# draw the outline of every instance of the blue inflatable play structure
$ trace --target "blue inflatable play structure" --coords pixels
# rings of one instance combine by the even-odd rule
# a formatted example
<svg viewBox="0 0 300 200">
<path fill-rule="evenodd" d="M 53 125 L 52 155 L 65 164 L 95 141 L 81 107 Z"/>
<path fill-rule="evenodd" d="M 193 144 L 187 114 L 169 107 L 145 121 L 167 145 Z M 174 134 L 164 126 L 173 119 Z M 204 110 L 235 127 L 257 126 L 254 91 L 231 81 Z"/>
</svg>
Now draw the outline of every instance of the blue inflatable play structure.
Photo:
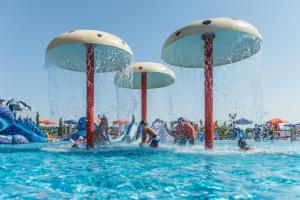
<svg viewBox="0 0 300 200">
<path fill-rule="evenodd" d="M 128 125 L 127 125 L 125 129 L 120 135 L 121 136 L 113 140 L 111 140 L 111 143 L 117 144 L 118 143 L 136 143 L 140 141 L 141 129 L 141 127 L 136 123 L 133 122 Z M 77 140 L 80 136 L 85 137 L 86 135 L 86 124 L 87 120 L 86 117 L 83 117 L 79 119 L 77 126 L 77 130 L 76 132 L 72 134 L 71 138 L 74 140 Z M 94 129 L 96 132 L 96 130 L 99 126 L 95 124 L 94 125 Z M 103 137 L 105 140 L 106 141 L 107 139 L 105 135 L 103 135 Z"/>
<path fill-rule="evenodd" d="M 126 126 L 126 127 L 122 133 L 121 133 L 120 137 L 112 141 L 115 143 L 136 143 L 140 141 L 141 135 L 141 129 L 140 125 L 134 122 L 133 122 Z"/>
<path fill-rule="evenodd" d="M 77 140 L 80 136 L 85 137 L 86 137 L 86 130 L 87 118 L 85 117 L 81 117 L 78 122 L 77 126 L 77 130 L 76 132 L 72 134 L 71 138 L 74 140 Z M 95 123 L 94 126 L 94 131 L 96 130 L 98 126 Z"/>
<path fill-rule="evenodd" d="M 236 128 L 235 131 L 236 137 L 239 139 L 246 139 L 246 135 L 244 131 L 242 129 L 238 128 Z"/>
<path fill-rule="evenodd" d="M 27 119 L 23 120 L 23 119 L 14 120 L 13 114 L 8 108 L 2 107 L 0 104 L 0 144 L 25 144 L 31 142 L 47 142 L 47 137 L 43 130 L 41 130 L 37 124 L 32 121 Z"/>
</svg>

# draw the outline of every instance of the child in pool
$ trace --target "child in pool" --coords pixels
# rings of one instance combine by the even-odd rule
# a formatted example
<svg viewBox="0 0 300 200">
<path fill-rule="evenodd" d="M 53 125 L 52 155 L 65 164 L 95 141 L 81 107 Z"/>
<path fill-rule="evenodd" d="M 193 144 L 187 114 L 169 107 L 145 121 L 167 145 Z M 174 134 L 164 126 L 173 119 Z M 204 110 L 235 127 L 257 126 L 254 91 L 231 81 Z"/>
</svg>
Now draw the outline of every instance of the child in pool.
<svg viewBox="0 0 300 200">
<path fill-rule="evenodd" d="M 156 131 L 150 127 L 146 121 L 142 120 L 140 124 L 142 129 L 142 140 L 140 144 L 141 147 L 147 145 L 149 143 L 150 143 L 150 147 L 155 148 L 157 148 L 159 144 L 159 137 Z"/>
<path fill-rule="evenodd" d="M 81 144 L 85 142 L 83 137 L 81 136 L 77 139 L 79 140 L 75 140 L 75 141 L 71 139 L 70 140 L 72 144 L 71 147 L 74 148 L 79 148 L 79 144 Z"/>
<path fill-rule="evenodd" d="M 252 150 L 255 148 L 253 148 L 249 146 L 248 146 L 247 142 L 243 139 L 240 138 L 238 141 L 238 145 L 240 148 L 240 149 L 244 151 Z"/>
</svg>

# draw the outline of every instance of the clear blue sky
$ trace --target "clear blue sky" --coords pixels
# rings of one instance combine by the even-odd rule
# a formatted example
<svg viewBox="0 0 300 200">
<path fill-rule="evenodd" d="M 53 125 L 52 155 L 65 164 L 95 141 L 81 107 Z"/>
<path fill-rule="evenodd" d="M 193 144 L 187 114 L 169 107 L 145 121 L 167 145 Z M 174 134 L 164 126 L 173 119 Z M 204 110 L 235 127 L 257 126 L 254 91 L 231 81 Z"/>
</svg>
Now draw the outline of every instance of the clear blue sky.
<svg viewBox="0 0 300 200">
<path fill-rule="evenodd" d="M 275 117 L 281 117 L 293 121 L 300 121 L 300 94 L 299 90 L 300 82 L 300 0 L 250 0 L 246 1 L 238 0 L 212 0 L 208 1 L 192 0 L 109 0 L 105 1 L 97 0 L 93 1 L 65 0 L 0 0 L 0 97 L 14 97 L 25 100 L 41 113 L 42 117 L 49 117 L 47 72 L 44 67 L 44 55 L 47 45 L 53 37 L 63 32 L 74 29 L 97 29 L 112 33 L 119 36 L 127 42 L 134 51 L 134 57 L 135 61 L 146 60 L 162 62 L 160 55 L 162 46 L 166 38 L 175 30 L 195 20 L 216 17 L 236 17 L 247 21 L 255 25 L 264 38 L 264 48 L 261 59 L 261 69 L 264 112 L 266 112 L 264 118 Z"/>
</svg>

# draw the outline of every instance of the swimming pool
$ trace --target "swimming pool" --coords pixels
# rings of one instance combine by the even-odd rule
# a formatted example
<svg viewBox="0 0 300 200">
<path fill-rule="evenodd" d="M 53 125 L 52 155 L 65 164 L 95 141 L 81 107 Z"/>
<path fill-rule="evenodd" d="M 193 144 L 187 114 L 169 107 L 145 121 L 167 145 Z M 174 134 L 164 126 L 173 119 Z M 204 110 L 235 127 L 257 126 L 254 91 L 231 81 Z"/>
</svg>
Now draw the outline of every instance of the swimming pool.
<svg viewBox="0 0 300 200">
<path fill-rule="evenodd" d="M 214 152 L 205 152 L 202 146 L 190 147 L 164 146 L 158 149 L 142 149 L 135 146 L 118 146 L 97 148 L 91 151 L 69 149 L 67 144 L 60 143 L 56 144 L 31 144 L 15 146 L 0 145 L 0 199 L 81 199 L 85 198 L 104 199 L 198 199 L 283 199 L 291 199 L 300 198 L 300 142 L 281 141 L 272 143 L 262 143 L 249 142 L 257 149 L 253 152 L 243 153 L 237 150 L 236 141 L 218 141 Z"/>
</svg>

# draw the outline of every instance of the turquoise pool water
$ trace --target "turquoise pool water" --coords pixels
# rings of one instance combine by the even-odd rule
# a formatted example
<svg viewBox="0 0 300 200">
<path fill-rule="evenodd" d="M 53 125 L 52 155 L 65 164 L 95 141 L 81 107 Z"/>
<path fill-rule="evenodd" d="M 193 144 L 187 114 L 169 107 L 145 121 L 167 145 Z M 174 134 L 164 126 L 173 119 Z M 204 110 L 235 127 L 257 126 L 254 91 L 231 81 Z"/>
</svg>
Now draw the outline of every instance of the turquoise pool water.
<svg viewBox="0 0 300 200">
<path fill-rule="evenodd" d="M 256 149 L 252 152 L 244 153 L 237 150 L 236 141 L 218 141 L 214 152 L 205 152 L 202 146 L 190 147 L 164 146 L 158 149 L 142 149 L 135 146 L 118 146 L 97 148 L 93 151 L 69 149 L 69 144 L 33 144 L 14 146 L 0 145 L 0 199 L 82 199 L 86 198 L 99 199 L 219 199 L 291 199 L 300 198 L 300 142 L 292 143 L 288 141 L 283 141 L 271 143 L 260 143 L 250 142 Z"/>
</svg>

